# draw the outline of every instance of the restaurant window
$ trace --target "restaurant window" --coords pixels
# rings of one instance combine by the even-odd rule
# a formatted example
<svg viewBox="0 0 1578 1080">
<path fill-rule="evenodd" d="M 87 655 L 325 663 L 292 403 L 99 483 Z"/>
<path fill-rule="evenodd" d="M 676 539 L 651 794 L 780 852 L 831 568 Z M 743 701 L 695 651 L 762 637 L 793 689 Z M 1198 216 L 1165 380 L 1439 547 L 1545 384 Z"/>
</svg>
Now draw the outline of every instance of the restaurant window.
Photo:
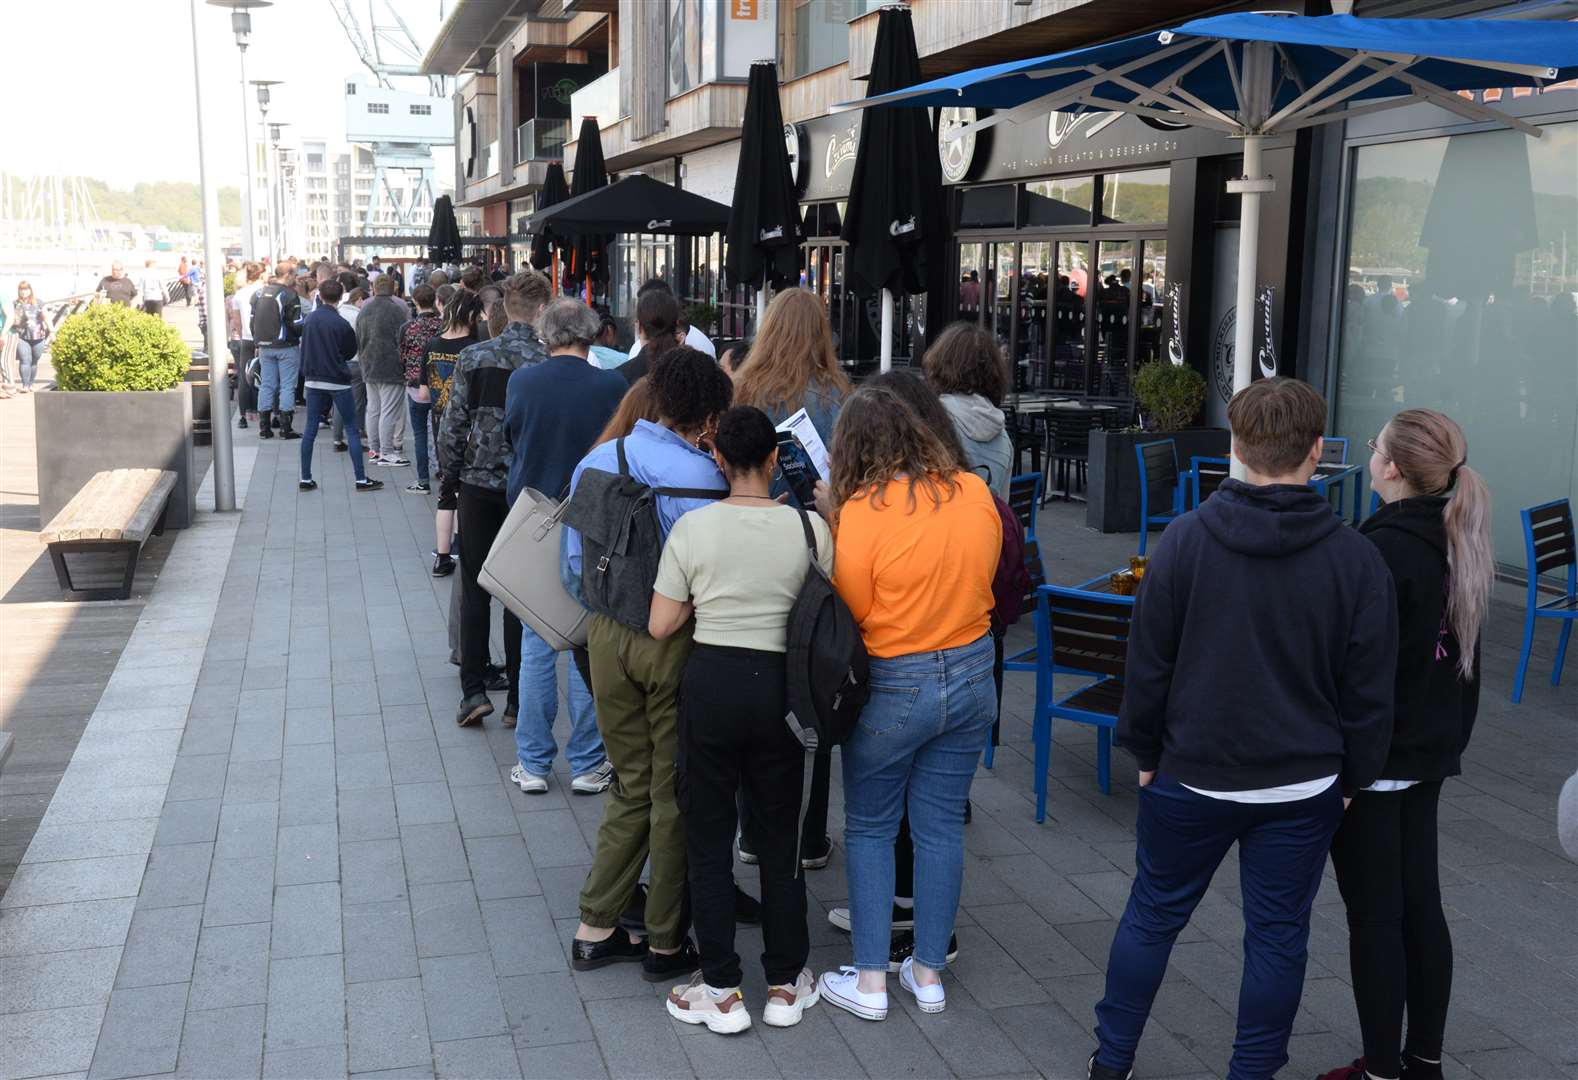
<svg viewBox="0 0 1578 1080">
<path fill-rule="evenodd" d="M 1424 406 L 1442 411 L 1461 424 L 1468 439 L 1468 459 L 1495 492 L 1494 543 L 1498 562 L 1521 573 L 1526 559 L 1518 509 L 1565 497 L 1578 498 L 1578 122 L 1547 125 L 1542 139 L 1500 130 L 1358 147 L 1352 154 L 1346 246 L 1347 263 L 1337 340 L 1336 431 L 1361 448 L 1400 409 Z"/>
<path fill-rule="evenodd" d="M 849 55 L 849 21 L 878 7 L 878 0 L 788 0 L 786 5 L 790 22 L 789 37 L 791 48 L 789 78 L 800 77 L 846 62 Z"/>
<path fill-rule="evenodd" d="M 1101 214 L 1099 224 L 1140 224 L 1163 223 L 1167 221 L 1170 169 L 1156 169 L 1105 174 L 1102 179 Z"/>
<path fill-rule="evenodd" d="M 1037 181 L 1025 184 L 1025 224 L 1030 227 L 1090 226 L 1094 195 L 1094 178 L 1088 175 Z"/>
<path fill-rule="evenodd" d="M 967 189 L 961 193 L 959 227 L 964 229 L 1006 226 L 1013 227 L 1016 219 L 1017 186 L 1013 185 L 997 185 Z"/>
</svg>

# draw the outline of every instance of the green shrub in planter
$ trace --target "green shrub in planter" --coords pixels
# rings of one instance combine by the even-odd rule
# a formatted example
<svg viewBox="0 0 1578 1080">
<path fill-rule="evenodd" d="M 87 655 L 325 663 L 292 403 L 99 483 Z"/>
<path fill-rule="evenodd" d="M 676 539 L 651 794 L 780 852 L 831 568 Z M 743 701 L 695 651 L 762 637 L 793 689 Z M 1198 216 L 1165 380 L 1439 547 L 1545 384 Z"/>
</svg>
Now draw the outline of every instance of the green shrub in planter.
<svg viewBox="0 0 1578 1080">
<path fill-rule="evenodd" d="M 51 350 L 59 391 L 161 391 L 171 389 L 183 379 L 191 363 L 190 352 L 177 328 L 158 317 L 121 305 L 97 303 L 65 320 L 58 329 Z"/>
<path fill-rule="evenodd" d="M 692 326 L 701 331 L 710 335 L 715 334 L 719 313 L 717 308 L 705 303 L 698 302 L 687 305 L 682 311 L 687 325 Z"/>
<path fill-rule="evenodd" d="M 1205 382 L 1202 376 L 1191 367 L 1163 361 L 1157 361 L 1141 366 L 1134 379 L 1134 394 L 1141 408 L 1152 421 L 1156 430 L 1177 431 L 1188 427 L 1196 417 L 1204 400 Z"/>
</svg>

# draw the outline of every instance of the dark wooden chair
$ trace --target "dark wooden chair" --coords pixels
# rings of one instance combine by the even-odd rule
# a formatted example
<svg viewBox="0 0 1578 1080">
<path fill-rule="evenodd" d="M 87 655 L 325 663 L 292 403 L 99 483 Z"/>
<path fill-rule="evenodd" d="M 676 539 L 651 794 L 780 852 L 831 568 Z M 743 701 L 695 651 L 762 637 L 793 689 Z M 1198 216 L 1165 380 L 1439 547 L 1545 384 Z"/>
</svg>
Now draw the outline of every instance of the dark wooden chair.
<svg viewBox="0 0 1578 1080">
<path fill-rule="evenodd" d="M 1053 410 L 1049 415 L 1047 463 L 1050 467 L 1055 465 L 1059 484 L 1065 501 L 1069 502 L 1074 482 L 1085 490 L 1088 465 L 1090 432 L 1098 422 L 1096 413 L 1083 410 Z"/>
<path fill-rule="evenodd" d="M 1184 497 L 1188 477 L 1180 474 L 1175 440 L 1165 439 L 1135 445 L 1139 475 L 1140 516 L 1138 554 L 1142 556 L 1146 553 L 1150 526 L 1154 523 L 1164 524 L 1173 520 L 1184 512 Z"/>
<path fill-rule="evenodd" d="M 1197 509 L 1203 500 L 1213 494 L 1230 475 L 1230 460 L 1224 457 L 1194 456 L 1191 460 L 1189 480 L 1190 486 L 1190 509 Z"/>
</svg>

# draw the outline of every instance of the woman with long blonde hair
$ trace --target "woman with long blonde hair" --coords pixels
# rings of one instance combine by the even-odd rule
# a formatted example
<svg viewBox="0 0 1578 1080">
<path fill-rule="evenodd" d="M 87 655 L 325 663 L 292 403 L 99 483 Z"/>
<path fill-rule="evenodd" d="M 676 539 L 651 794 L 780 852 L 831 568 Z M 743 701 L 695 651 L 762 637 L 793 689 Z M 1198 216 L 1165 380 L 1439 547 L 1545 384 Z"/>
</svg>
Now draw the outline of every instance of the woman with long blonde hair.
<svg viewBox="0 0 1578 1080">
<path fill-rule="evenodd" d="M 991 620 L 993 579 L 1001 551 L 1003 528 L 990 492 L 980 477 L 963 470 L 954 453 L 901 396 L 887 387 L 862 387 L 845 402 L 834 433 L 827 511 L 836 522 L 834 584 L 858 624 L 870 661 L 870 698 L 842 751 L 850 912 L 855 965 L 820 977 L 822 998 L 866 1020 L 885 1020 L 895 878 L 894 844 L 907 801 L 915 856 L 914 951 L 899 964 L 900 984 L 927 1014 L 946 1007 L 941 975 L 946 963 L 962 883 L 964 813 L 975 768 L 996 714 Z"/>
<path fill-rule="evenodd" d="M 841 406 L 852 386 L 838 364 L 829 321 L 817 295 L 801 287 L 780 291 L 770 303 L 743 365 L 735 375 L 735 403 L 755 406 L 768 414 L 776 425 L 803 407 L 824 443 L 830 445 Z"/>
<path fill-rule="evenodd" d="M 1383 554 L 1397 589 L 1399 640 L 1392 741 L 1381 779 L 1356 795 L 1333 842 L 1332 856 L 1350 930 L 1350 965 L 1364 1052 L 1360 1061 L 1327 1074 L 1328 1080 L 1439 1079 L 1453 968 L 1452 940 L 1441 902 L 1437 849 L 1437 809 L 1444 778 L 1461 773 L 1461 759 L 1473 727 L 1479 697 L 1478 646 L 1494 577 L 1490 492 L 1482 476 L 1469 465 L 1467 440 L 1456 421 L 1432 409 L 1410 409 L 1396 415 L 1371 442 L 1370 478 L 1384 505 L 1360 527 Z M 1405 1009 L 1408 1042 L 1402 1040 Z"/>
</svg>

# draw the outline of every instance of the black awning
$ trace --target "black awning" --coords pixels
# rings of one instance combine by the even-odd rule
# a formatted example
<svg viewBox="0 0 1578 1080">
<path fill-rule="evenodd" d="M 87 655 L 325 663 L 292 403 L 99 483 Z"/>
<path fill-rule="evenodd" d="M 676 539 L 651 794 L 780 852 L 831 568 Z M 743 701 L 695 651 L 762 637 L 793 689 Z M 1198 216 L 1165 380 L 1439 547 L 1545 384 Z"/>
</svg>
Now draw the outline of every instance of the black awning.
<svg viewBox="0 0 1578 1080">
<path fill-rule="evenodd" d="M 647 233 L 677 235 L 707 235 L 725 230 L 731 210 L 728 206 L 663 183 L 643 174 L 635 174 L 585 194 L 573 197 L 534 214 L 523 223 L 522 232 L 533 234 L 548 228 L 560 236 L 594 233 Z"/>
</svg>

